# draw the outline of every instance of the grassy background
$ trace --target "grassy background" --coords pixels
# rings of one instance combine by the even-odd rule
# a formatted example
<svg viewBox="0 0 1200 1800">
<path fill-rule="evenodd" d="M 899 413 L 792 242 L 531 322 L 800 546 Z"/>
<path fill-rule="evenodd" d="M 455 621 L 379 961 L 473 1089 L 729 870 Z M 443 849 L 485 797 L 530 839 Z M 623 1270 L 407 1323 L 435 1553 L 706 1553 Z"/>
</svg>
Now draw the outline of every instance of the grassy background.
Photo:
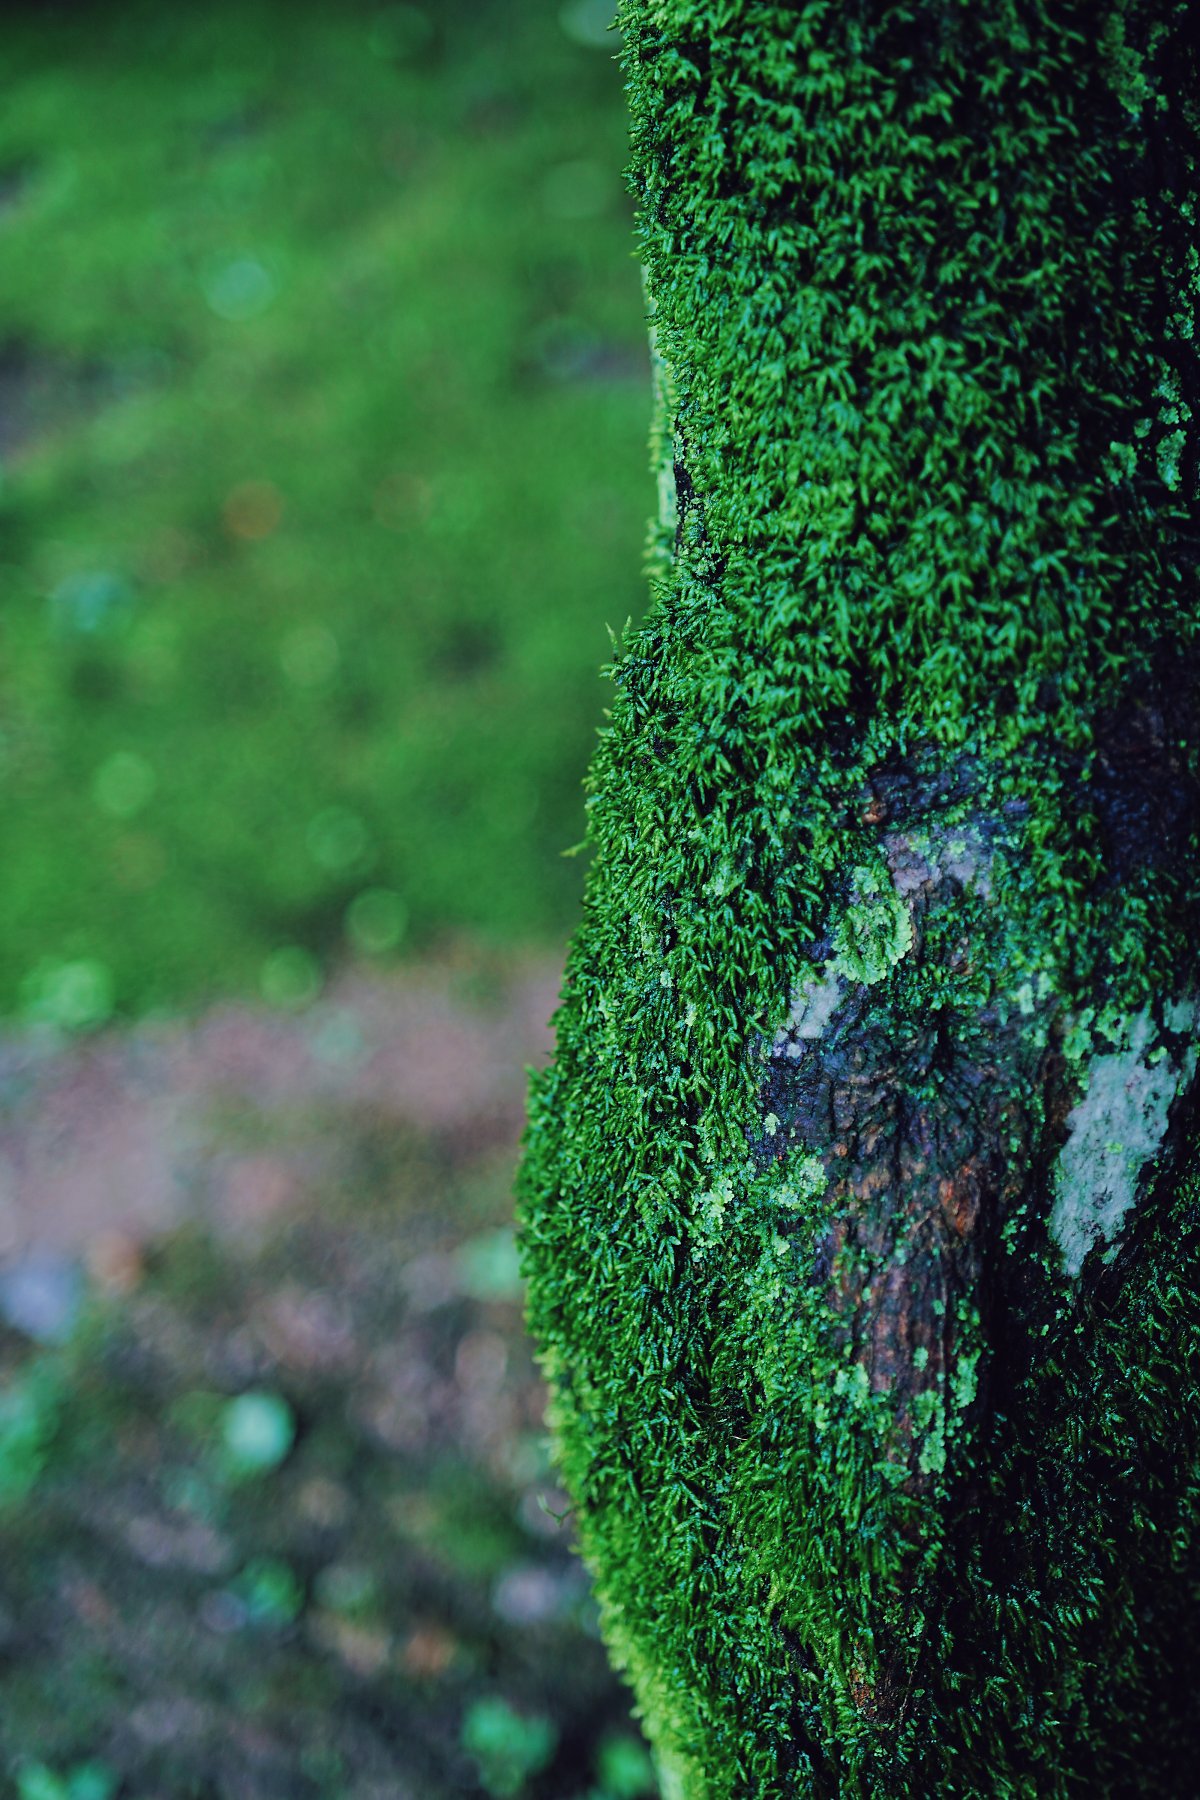
<svg viewBox="0 0 1200 1800">
<path fill-rule="evenodd" d="M 580 781 L 602 708 L 606 629 L 641 609 L 647 388 L 642 308 L 623 183 L 626 123 L 606 5 L 519 0 L 415 6 L 93 5 L 6 16 L 0 152 L 0 821 L 7 857 L 0 897 L 0 1009 L 70 1027 L 235 990 L 304 1000 L 343 954 L 420 951 L 461 934 L 521 947 L 558 940 L 574 916 L 580 867 L 560 854 L 583 835 Z"/>
</svg>

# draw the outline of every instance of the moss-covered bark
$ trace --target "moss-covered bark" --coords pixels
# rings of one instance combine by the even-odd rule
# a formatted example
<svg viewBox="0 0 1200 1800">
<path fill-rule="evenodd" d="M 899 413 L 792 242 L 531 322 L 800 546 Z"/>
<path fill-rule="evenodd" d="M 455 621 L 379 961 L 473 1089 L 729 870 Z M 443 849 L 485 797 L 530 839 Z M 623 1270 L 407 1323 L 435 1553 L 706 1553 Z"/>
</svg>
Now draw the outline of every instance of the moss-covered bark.
<svg viewBox="0 0 1200 1800">
<path fill-rule="evenodd" d="M 1197 634 L 1197 69 L 1186 5 L 629 0 L 623 12 L 643 245 L 661 390 L 655 441 L 664 510 L 652 540 L 656 606 L 615 662 L 616 704 L 594 768 L 587 917 L 570 956 L 554 1065 L 535 1085 L 521 1198 L 532 1317 L 553 1389 L 554 1428 L 614 1654 L 632 1681 L 673 1796 L 1181 1795 L 1193 1790 L 1200 1710 L 1190 1672 L 1200 1645 L 1200 1162 L 1195 1141 L 1200 777 Z"/>
</svg>

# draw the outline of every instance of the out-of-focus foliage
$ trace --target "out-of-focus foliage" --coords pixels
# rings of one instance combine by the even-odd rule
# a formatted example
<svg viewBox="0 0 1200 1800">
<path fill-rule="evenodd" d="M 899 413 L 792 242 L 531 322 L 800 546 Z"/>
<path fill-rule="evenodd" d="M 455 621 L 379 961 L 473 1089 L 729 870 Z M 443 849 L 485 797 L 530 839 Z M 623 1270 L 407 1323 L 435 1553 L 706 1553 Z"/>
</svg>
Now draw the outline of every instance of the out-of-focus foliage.
<svg viewBox="0 0 1200 1800">
<path fill-rule="evenodd" d="M 580 777 L 601 711 L 605 626 L 641 609 L 646 377 L 642 309 L 621 175 L 627 131 L 612 36 L 595 8 L 510 0 L 505 4 L 287 6 L 254 1 L 187 9 L 135 3 L 6 16 L 0 159 L 0 817 L 7 852 L 0 904 L 0 1007 L 71 1029 L 220 990 L 259 989 L 274 1003 L 303 1002 L 343 951 L 379 956 L 463 930 L 528 943 L 558 933 L 577 904 L 578 865 L 559 855 L 581 835 Z"/>
</svg>

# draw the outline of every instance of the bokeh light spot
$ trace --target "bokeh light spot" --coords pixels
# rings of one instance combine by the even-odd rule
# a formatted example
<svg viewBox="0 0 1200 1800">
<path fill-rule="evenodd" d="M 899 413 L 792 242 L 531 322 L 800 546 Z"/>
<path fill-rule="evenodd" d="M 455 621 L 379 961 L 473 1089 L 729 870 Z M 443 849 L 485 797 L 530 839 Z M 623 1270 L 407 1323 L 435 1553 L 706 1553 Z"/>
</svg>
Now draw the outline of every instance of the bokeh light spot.
<svg viewBox="0 0 1200 1800">
<path fill-rule="evenodd" d="M 93 799 L 101 810 L 117 818 L 130 819 L 143 808 L 153 795 L 157 783 L 154 770 L 143 757 L 129 751 L 118 751 L 108 757 L 97 769 L 92 782 Z"/>
<path fill-rule="evenodd" d="M 340 872 L 363 860 L 369 846 L 369 835 L 363 820 L 346 808 L 334 806 L 314 815 L 307 828 L 306 841 L 310 854 L 319 866 L 331 872 Z"/>
<path fill-rule="evenodd" d="M 274 280 L 262 263 L 252 257 L 242 257 L 227 263 L 214 272 L 204 284 L 204 294 L 210 309 L 222 319 L 236 323 L 252 320 L 266 311 L 274 300 L 276 289 Z"/>
<path fill-rule="evenodd" d="M 104 569 L 76 572 L 62 579 L 49 596 L 52 614 L 60 629 L 88 634 L 97 634 L 123 623 L 128 616 L 132 598 L 128 582 L 119 573 Z"/>
<path fill-rule="evenodd" d="M 589 48 L 607 49 L 614 55 L 620 41 L 614 29 L 615 0 L 568 0 L 559 11 L 560 23 L 565 34 L 573 41 Z"/>
<path fill-rule="evenodd" d="M 277 1628 L 291 1624 L 303 1609 L 304 1593 L 296 1575 L 289 1565 L 280 1558 L 264 1557 L 255 1559 L 246 1565 L 228 1591 L 232 1598 L 239 1603 L 247 1623 Z"/>
<path fill-rule="evenodd" d="M 263 996 L 271 1005 L 295 1009 L 309 1004 L 319 993 L 322 983 L 320 966 L 314 956 L 299 945 L 286 945 L 278 948 L 267 957 L 262 967 L 260 985 Z"/>
<path fill-rule="evenodd" d="M 378 1609 L 380 1599 L 378 1583 L 372 1570 L 364 1565 L 348 1563 L 333 1563 L 318 1571 L 314 1581 L 314 1597 L 320 1605 L 333 1612 L 348 1615 L 361 1615 Z"/>
<path fill-rule="evenodd" d="M 336 672 L 340 659 L 340 653 L 336 638 L 328 628 L 322 625 L 308 624 L 296 628 L 285 638 L 280 648 L 280 661 L 285 675 L 296 685 L 302 687 L 318 687 L 329 681 Z"/>
<path fill-rule="evenodd" d="M 395 948 L 403 937 L 407 924 L 407 909 L 399 894 L 389 889 L 374 886 L 359 893 L 348 907 L 345 921 L 347 934 L 353 947 L 364 955 L 382 955 Z"/>
<path fill-rule="evenodd" d="M 653 1764 L 645 1745 L 625 1734 L 613 1733 L 603 1741 L 598 1758 L 597 1769 L 603 1793 L 612 1800 L 637 1800 L 656 1794 L 658 1790 Z"/>
<path fill-rule="evenodd" d="M 8 1324 L 37 1342 L 59 1343 L 68 1341 L 77 1319 L 83 1295 L 82 1273 L 76 1260 L 43 1246 L 9 1266 L 0 1268 L 0 1314 Z"/>
<path fill-rule="evenodd" d="M 227 1470 L 236 1475 L 248 1475 L 269 1470 L 279 1465 L 287 1456 L 295 1440 L 296 1422 L 292 1409 L 281 1395 L 268 1390 L 250 1390 L 236 1397 L 224 1409 L 221 1424 L 221 1454 Z"/>
<path fill-rule="evenodd" d="M 30 1023 L 50 1025 L 66 1031 L 81 1031 L 99 1026 L 111 1016 L 115 1002 L 115 986 L 111 970 L 98 959 L 81 959 L 42 962 L 29 972 L 22 984 L 23 1010 Z"/>
<path fill-rule="evenodd" d="M 510 1228 L 504 1227 L 472 1237 L 461 1246 L 456 1257 L 461 1290 L 474 1298 L 485 1301 L 520 1299 L 524 1291 L 515 1234 Z"/>
<path fill-rule="evenodd" d="M 42 1762 L 26 1762 L 18 1767 L 14 1775 L 17 1800 L 112 1800 L 121 1784 L 118 1776 L 107 1764 L 91 1760 L 73 1765 L 66 1774 L 61 1775 Z"/>
<path fill-rule="evenodd" d="M 530 1716 L 517 1712 L 501 1697 L 485 1696 L 472 1702 L 465 1715 L 462 1728 L 462 1746 L 477 1760 L 484 1785 L 491 1794 L 502 1797 L 516 1796 L 525 1791 L 528 1780 L 548 1765 L 554 1754 L 558 1739 L 557 1730 L 550 1719 L 540 1714 Z"/>
</svg>

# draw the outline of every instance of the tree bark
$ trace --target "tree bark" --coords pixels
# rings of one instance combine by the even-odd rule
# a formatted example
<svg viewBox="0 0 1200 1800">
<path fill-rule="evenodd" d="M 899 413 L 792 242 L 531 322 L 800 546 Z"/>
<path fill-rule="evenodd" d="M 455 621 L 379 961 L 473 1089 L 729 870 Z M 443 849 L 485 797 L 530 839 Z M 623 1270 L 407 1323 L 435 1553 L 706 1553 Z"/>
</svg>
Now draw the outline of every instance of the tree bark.
<svg viewBox="0 0 1200 1800">
<path fill-rule="evenodd" d="M 531 1316 L 552 1390 L 552 1424 L 615 1660 L 629 1675 L 670 1796 L 1179 1796 L 1194 1790 L 1200 1708 L 1191 1674 L 1200 1645 L 1200 1158 L 1197 1147 L 1200 729 L 1196 591 L 1200 84 L 1188 7 L 1168 4 L 630 0 L 623 11 L 641 235 L 659 380 L 654 446 L 663 510 L 651 539 L 655 607 L 616 657 L 616 703 L 593 770 L 586 916 L 568 965 L 554 1066 L 535 1082 L 520 1194 Z"/>
</svg>

